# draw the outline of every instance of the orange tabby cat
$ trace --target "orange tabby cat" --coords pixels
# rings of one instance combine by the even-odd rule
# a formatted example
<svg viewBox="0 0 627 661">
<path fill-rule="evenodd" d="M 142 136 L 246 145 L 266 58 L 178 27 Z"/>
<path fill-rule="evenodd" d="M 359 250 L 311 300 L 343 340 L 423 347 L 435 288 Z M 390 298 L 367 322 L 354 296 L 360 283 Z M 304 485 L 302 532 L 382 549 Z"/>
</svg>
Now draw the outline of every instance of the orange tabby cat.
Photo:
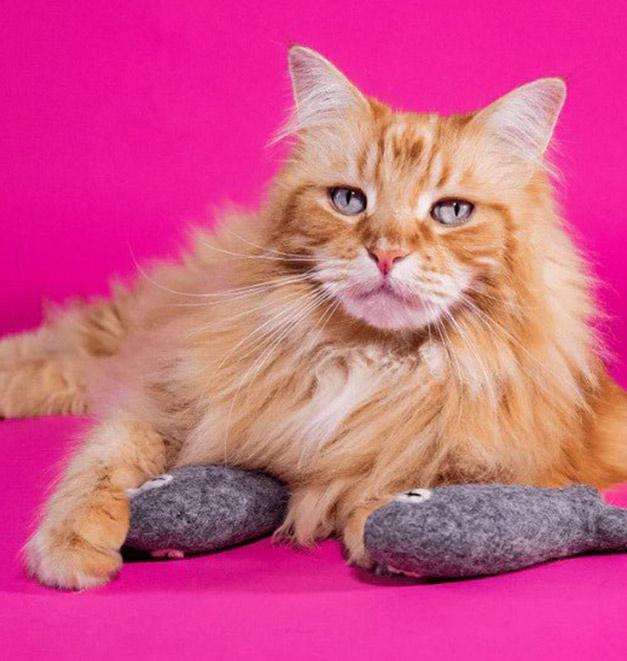
<svg viewBox="0 0 627 661">
<path fill-rule="evenodd" d="M 290 508 L 280 534 L 304 545 L 335 532 L 343 538 L 351 561 L 368 566 L 361 535 L 367 514 L 401 489 L 454 482 L 489 481 L 550 485 L 584 482 L 600 486 L 627 479 L 627 400 L 605 371 L 587 274 L 557 215 L 543 158 L 566 93 L 562 80 L 544 79 L 522 86 L 476 114 L 446 117 L 398 113 L 361 93 L 316 52 L 296 46 L 289 51 L 296 109 L 285 135 L 295 136 L 295 146 L 258 218 L 231 217 L 213 237 L 200 233 L 183 263 L 155 267 L 130 290 L 118 289 L 110 300 L 71 306 L 38 330 L 0 343 L 0 415 L 92 412 L 98 420 L 65 472 L 27 549 L 29 570 L 44 584 L 79 589 L 105 582 L 117 571 L 130 516 L 126 490 L 173 466 L 217 461 L 266 470 L 290 483 Z"/>
</svg>

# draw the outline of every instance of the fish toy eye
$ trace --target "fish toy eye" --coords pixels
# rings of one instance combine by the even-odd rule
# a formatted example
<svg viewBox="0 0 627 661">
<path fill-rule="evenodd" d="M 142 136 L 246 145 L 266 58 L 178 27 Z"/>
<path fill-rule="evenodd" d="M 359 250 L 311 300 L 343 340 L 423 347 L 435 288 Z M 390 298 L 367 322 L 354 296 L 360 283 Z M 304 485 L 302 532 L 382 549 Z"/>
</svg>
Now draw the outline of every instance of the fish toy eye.
<svg viewBox="0 0 627 661">
<path fill-rule="evenodd" d="M 400 494 L 396 496 L 395 501 L 400 502 L 409 502 L 417 504 L 424 502 L 430 499 L 432 495 L 432 490 L 423 488 L 417 488 Z"/>
</svg>

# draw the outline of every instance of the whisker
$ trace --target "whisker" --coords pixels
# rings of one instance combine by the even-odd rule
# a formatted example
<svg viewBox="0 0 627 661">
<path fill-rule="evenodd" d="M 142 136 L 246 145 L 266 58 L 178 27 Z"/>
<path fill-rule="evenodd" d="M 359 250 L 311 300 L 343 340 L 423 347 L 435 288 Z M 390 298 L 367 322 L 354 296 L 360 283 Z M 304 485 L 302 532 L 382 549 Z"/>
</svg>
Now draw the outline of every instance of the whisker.
<svg viewBox="0 0 627 661">
<path fill-rule="evenodd" d="M 560 379 L 553 371 L 549 369 L 537 358 L 516 338 L 507 331 L 503 326 L 487 315 L 470 300 L 465 300 L 465 303 L 469 305 L 471 309 L 479 315 L 487 326 L 491 326 L 497 333 L 501 333 L 506 337 L 526 355 L 547 375 L 554 379 L 559 381 Z M 551 398 L 554 394 L 549 390 L 544 382 L 525 370 L 518 359 L 517 362 L 519 366 L 528 377 L 542 390 Z"/>
<path fill-rule="evenodd" d="M 246 397 L 254 380 L 276 348 L 287 334 L 293 330 L 294 326 L 316 309 L 320 307 L 325 301 L 325 297 L 318 297 L 313 300 L 309 306 L 302 309 L 296 319 L 292 319 L 289 324 L 274 341 L 270 347 L 264 352 L 260 358 L 259 364 L 247 386 Z"/>
<path fill-rule="evenodd" d="M 463 416 L 464 402 L 464 396 L 465 384 L 459 362 L 455 354 L 451 352 L 451 344 L 448 334 L 440 317 L 438 317 L 437 326 L 441 339 L 442 337 L 442 331 L 446 338 L 446 342 L 443 341 L 449 360 L 457 374 L 458 384 L 457 390 L 459 399 L 458 404 L 457 426 L 459 427 Z"/>
<path fill-rule="evenodd" d="M 468 339 L 461 326 L 454 317 L 449 310 L 444 310 L 447 317 L 456 329 L 460 337 L 470 353 L 474 356 L 476 361 L 484 375 L 485 379 L 485 389 L 493 405 L 490 410 L 495 411 L 496 400 L 496 396 L 491 385 L 491 380 L 486 367 L 477 350 L 473 347 L 470 339 Z"/>
<path fill-rule="evenodd" d="M 266 260 L 284 262 L 310 262 L 319 263 L 320 259 L 306 256 L 296 258 L 292 258 L 277 256 L 256 255 L 236 252 L 227 250 L 216 246 L 207 241 L 200 241 L 201 245 L 211 249 L 219 253 L 228 255 L 237 258 Z M 328 262 L 333 260 L 324 260 Z"/>
<path fill-rule="evenodd" d="M 299 259 L 303 257 L 308 257 L 310 256 L 305 256 L 294 253 L 288 253 L 255 243 L 243 237 L 226 226 L 224 229 L 232 235 L 249 245 L 263 251 L 286 257 L 291 257 Z"/>
<path fill-rule="evenodd" d="M 217 372 L 224 364 L 227 358 L 231 356 L 238 348 L 257 335 L 261 331 L 268 326 L 276 322 L 293 311 L 288 307 L 288 308 L 279 312 L 265 321 L 265 322 L 258 326 L 241 340 L 234 345 L 224 356 L 216 368 Z M 296 297 L 295 300 L 297 300 L 302 297 Z"/>
<path fill-rule="evenodd" d="M 502 298 L 495 296 L 489 294 L 482 289 L 475 287 L 468 287 L 467 291 L 473 292 L 477 294 L 481 297 L 495 302 L 495 303 L 504 305 L 514 310 L 524 311 L 525 309 L 521 304 L 506 300 Z"/>
<path fill-rule="evenodd" d="M 293 312 L 293 315 L 287 320 L 285 329 L 280 328 L 273 331 L 265 338 L 260 341 L 263 343 L 270 342 L 270 350 L 272 351 L 288 332 L 302 319 L 306 317 L 308 313 L 322 303 L 322 297 L 318 296 L 314 296 L 313 300 L 303 304 Z M 249 378 L 261 359 L 269 352 L 267 348 L 256 361 L 252 365 L 238 382 L 236 390 L 232 398 L 227 417 L 224 436 L 224 453 L 225 463 L 227 462 L 228 454 L 228 439 L 232 416 L 236 401 L 243 386 Z M 259 371 L 255 370 L 253 381 Z"/>
<path fill-rule="evenodd" d="M 192 337 L 203 334 L 216 328 L 227 326 L 234 321 L 255 313 L 269 306 L 265 298 L 261 304 L 248 307 L 237 313 L 226 317 L 218 316 L 212 319 L 208 323 L 201 326 L 197 326 L 190 331 L 188 337 Z M 283 299 L 281 303 L 291 303 L 303 296 L 303 290 L 299 290 L 291 293 L 288 297 Z M 251 297 L 252 293 L 248 295 L 235 297 L 227 302 L 236 301 L 240 301 Z M 219 303 L 212 302 L 203 306 L 217 305 Z M 220 303 L 224 304 L 228 301 L 221 301 Z M 257 294 L 261 292 L 253 292 Z"/>
<path fill-rule="evenodd" d="M 162 290 L 175 295 L 193 298 L 222 298 L 230 296 L 231 294 L 252 293 L 257 293 L 257 291 L 275 285 L 288 284 L 309 279 L 312 271 L 309 270 L 300 274 L 295 274 L 282 276 L 269 280 L 243 287 L 237 287 L 220 291 L 200 293 L 196 292 L 187 292 L 173 289 L 166 286 L 153 279 L 138 263 L 137 267 L 141 275 L 147 279 L 150 283 Z M 173 303 L 170 305 L 188 305 L 192 306 L 195 304 L 179 304 Z"/>
<path fill-rule="evenodd" d="M 255 313 L 268 307 L 268 302 L 265 297 L 259 305 L 254 305 L 251 307 L 247 307 L 239 312 L 228 316 L 218 316 L 214 319 L 212 319 L 211 323 L 204 326 L 198 330 L 208 330 L 217 327 L 227 326 L 234 321 Z M 293 302 L 303 295 L 303 289 L 298 289 L 300 290 L 291 293 L 291 295 L 281 299 L 280 304 Z M 230 300 L 239 301 L 250 296 L 242 297 L 244 296 Z M 231 302 L 229 301 L 224 301 L 224 303 Z"/>
<path fill-rule="evenodd" d="M 219 300 L 204 301 L 201 303 L 172 303 L 173 306 L 182 307 L 210 307 L 244 299 L 254 295 L 259 295 L 277 290 L 280 287 L 284 287 L 288 285 L 307 284 L 312 282 L 309 275 L 305 275 L 297 277 L 273 280 L 260 283 L 256 285 L 236 290 L 225 290 L 219 293 Z"/>
</svg>

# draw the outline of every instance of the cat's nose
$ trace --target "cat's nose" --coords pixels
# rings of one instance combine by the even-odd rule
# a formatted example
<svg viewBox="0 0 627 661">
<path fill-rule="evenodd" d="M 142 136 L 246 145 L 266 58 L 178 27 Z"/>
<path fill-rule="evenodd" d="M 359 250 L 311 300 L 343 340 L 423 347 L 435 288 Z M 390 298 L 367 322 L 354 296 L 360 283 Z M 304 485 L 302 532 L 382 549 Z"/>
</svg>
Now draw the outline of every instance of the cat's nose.
<svg viewBox="0 0 627 661">
<path fill-rule="evenodd" d="M 394 264 L 404 259 L 410 253 L 399 249 L 382 250 L 376 249 L 367 249 L 368 254 L 372 260 L 376 263 L 380 271 L 383 275 L 387 275 L 391 270 Z"/>
</svg>

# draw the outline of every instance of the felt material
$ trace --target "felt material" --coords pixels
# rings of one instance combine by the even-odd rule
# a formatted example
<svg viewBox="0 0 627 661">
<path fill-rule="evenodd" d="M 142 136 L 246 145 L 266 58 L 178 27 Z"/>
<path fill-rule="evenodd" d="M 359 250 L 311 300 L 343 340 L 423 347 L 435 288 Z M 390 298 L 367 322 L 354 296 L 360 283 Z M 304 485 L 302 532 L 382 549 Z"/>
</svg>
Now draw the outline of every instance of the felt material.
<svg viewBox="0 0 627 661">
<path fill-rule="evenodd" d="M 605 505 L 596 489 L 584 486 L 576 486 L 560 489 L 545 489 L 521 486 L 483 485 L 463 485 L 409 491 L 372 513 L 367 521 L 365 529 L 365 545 L 371 557 L 381 568 L 417 576 L 456 577 L 492 574 L 518 569 L 548 560 L 591 551 L 627 550 L 627 511 Z"/>
<path fill-rule="evenodd" d="M 215 550 L 257 538 L 274 531 L 284 519 L 287 502 L 287 491 L 281 483 L 266 474 L 221 466 L 193 466 L 178 469 L 149 481 L 138 489 L 131 491 L 131 526 L 125 545 L 152 552 L 157 557 L 181 557 L 183 553 Z"/>
</svg>

